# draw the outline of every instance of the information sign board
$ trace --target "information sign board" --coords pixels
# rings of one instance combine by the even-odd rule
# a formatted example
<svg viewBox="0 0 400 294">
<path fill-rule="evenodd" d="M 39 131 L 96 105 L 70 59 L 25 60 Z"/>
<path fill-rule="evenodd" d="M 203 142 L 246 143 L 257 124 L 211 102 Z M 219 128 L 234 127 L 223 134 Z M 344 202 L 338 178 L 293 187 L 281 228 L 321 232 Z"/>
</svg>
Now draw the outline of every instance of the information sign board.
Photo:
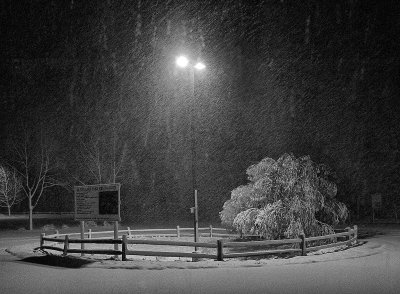
<svg viewBox="0 0 400 294">
<path fill-rule="evenodd" d="M 108 221 L 120 221 L 120 184 L 98 184 L 100 185 L 77 186 L 74 187 L 75 204 L 75 220 L 86 221 L 86 220 L 101 221 L 103 220 Z"/>
</svg>

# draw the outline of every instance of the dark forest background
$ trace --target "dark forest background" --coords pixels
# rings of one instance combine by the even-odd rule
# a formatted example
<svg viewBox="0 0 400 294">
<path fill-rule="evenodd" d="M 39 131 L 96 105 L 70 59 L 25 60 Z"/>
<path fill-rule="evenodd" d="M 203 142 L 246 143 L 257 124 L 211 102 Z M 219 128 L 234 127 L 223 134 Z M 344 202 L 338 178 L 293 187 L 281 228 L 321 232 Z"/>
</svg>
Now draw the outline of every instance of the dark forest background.
<svg viewBox="0 0 400 294">
<path fill-rule="evenodd" d="M 234 188 L 246 183 L 246 168 L 266 157 L 276 158 L 288 151 L 297 156 L 310 155 L 313 161 L 329 165 L 335 172 L 339 199 L 348 205 L 353 217 L 368 217 L 371 213 L 371 194 L 382 193 L 384 216 L 389 216 L 394 206 L 400 204 L 399 190 L 400 170 L 399 138 L 400 132 L 400 57 L 400 10 L 398 1 L 324 0 L 305 0 L 147 1 L 54 1 L 5 1 L 0 2 L 1 59 L 0 64 L 0 102 L 1 162 L 14 163 L 16 138 L 30 138 L 29 146 L 33 148 L 43 137 L 51 152 L 52 176 L 64 185 L 46 190 L 36 210 L 43 211 L 73 211 L 73 185 L 118 182 L 122 184 L 122 216 L 125 221 L 168 221 L 191 218 L 189 209 L 193 204 L 192 177 L 192 134 L 195 144 L 196 180 L 199 192 L 199 220 L 219 220 L 218 213 Z M 182 53 L 204 62 L 208 68 L 195 76 L 195 96 L 191 97 L 190 77 L 187 71 L 175 67 L 175 57 Z M 23 202 L 18 209 L 25 210 Z"/>
</svg>

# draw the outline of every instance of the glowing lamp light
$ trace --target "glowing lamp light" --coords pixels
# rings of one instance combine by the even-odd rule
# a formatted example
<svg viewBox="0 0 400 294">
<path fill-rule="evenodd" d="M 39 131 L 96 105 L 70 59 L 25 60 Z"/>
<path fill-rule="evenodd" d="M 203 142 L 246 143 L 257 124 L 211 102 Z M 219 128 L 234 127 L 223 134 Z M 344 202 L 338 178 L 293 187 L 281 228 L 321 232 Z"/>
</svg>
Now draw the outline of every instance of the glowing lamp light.
<svg viewBox="0 0 400 294">
<path fill-rule="evenodd" d="M 181 56 L 176 59 L 176 64 L 180 67 L 184 68 L 184 67 L 188 66 L 189 62 L 189 61 L 185 56 Z"/>
<path fill-rule="evenodd" d="M 197 70 L 202 70 L 206 68 L 204 67 L 206 67 L 203 63 L 199 62 L 194 66 Z"/>
</svg>

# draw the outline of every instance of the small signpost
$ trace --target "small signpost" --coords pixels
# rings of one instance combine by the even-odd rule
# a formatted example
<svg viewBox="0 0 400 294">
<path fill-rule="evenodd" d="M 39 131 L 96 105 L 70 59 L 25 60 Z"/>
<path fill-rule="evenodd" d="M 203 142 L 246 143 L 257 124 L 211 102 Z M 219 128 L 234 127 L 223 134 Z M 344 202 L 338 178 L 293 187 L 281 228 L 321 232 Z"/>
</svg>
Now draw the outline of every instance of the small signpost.
<svg viewBox="0 0 400 294">
<path fill-rule="evenodd" d="M 194 242 L 198 242 L 199 241 L 198 222 L 198 207 L 197 194 L 197 190 L 195 190 L 194 197 L 194 207 L 191 207 L 190 210 L 191 213 L 194 214 Z M 197 247 L 195 247 L 195 251 L 197 252 Z"/>
<path fill-rule="evenodd" d="M 81 239 L 84 239 L 84 221 L 114 221 L 114 238 L 118 238 L 118 223 L 121 219 L 120 214 L 120 184 L 105 184 L 81 186 L 74 186 L 75 207 L 74 220 L 80 221 L 81 231 Z M 84 243 L 81 244 L 81 249 L 84 250 Z M 115 250 L 118 250 L 118 244 L 115 244 Z"/>
</svg>

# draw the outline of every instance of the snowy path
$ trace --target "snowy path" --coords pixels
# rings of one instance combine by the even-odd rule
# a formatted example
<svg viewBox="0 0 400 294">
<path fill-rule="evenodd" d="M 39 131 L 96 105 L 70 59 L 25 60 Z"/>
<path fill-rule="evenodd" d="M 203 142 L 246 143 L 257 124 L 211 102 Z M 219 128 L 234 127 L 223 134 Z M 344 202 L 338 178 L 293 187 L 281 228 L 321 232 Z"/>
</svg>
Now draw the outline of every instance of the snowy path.
<svg viewBox="0 0 400 294">
<path fill-rule="evenodd" d="M 78 269 L 64 268 L 40 265 L 20 261 L 4 252 L 0 252 L 0 293 L 7 293 L 170 293 L 333 293 L 400 293 L 400 234 L 398 232 L 368 239 L 366 244 L 346 250 L 327 254 L 293 258 L 243 262 L 231 261 L 218 263 L 213 261 L 192 263 L 186 262 L 170 262 L 161 267 L 162 262 L 125 262 L 111 261 L 102 263 L 93 263 Z"/>
</svg>

